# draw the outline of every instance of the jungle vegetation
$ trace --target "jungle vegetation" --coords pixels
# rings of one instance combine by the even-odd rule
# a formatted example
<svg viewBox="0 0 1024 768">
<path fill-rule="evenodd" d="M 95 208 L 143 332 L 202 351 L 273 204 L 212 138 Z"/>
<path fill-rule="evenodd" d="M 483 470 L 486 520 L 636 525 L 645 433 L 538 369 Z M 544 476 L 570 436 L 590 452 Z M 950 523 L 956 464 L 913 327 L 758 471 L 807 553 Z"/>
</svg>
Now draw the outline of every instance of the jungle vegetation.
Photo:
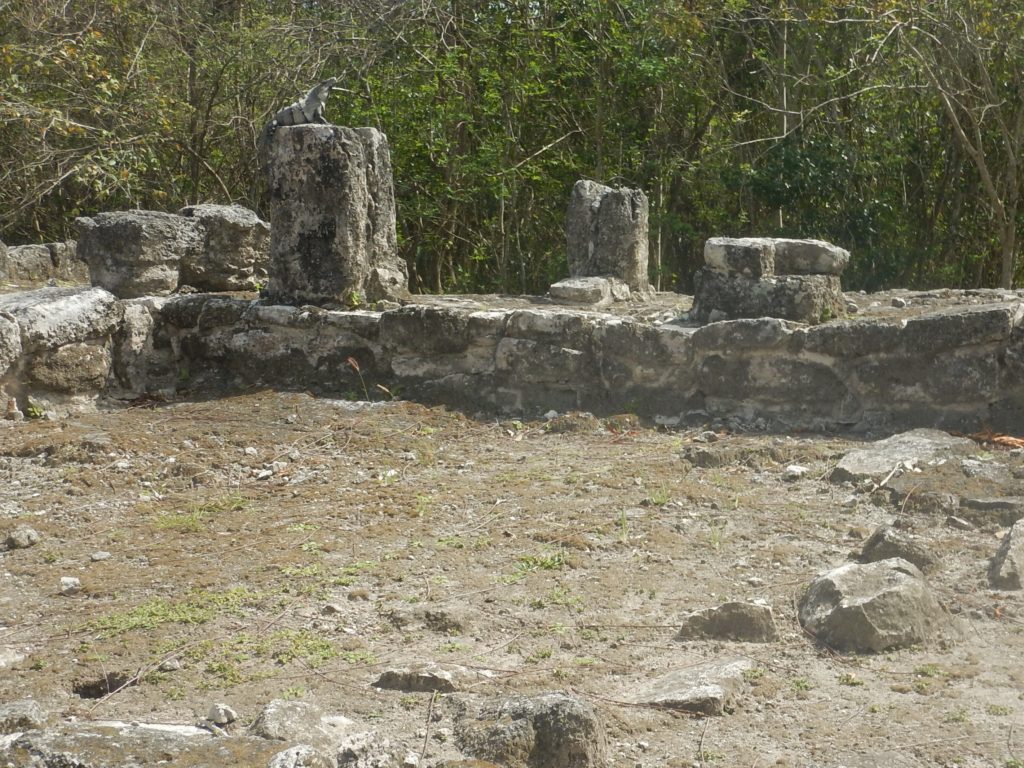
<svg viewBox="0 0 1024 768">
<path fill-rule="evenodd" d="M 73 238 L 75 216 L 128 208 L 170 210 L 198 202 L 237 202 L 269 215 L 256 159 L 256 137 L 270 116 L 322 77 L 337 75 L 348 92 L 332 94 L 326 114 L 337 125 L 375 125 L 389 136 L 395 175 L 400 245 L 415 291 L 540 292 L 565 273 L 564 215 L 572 185 L 580 177 L 643 189 L 651 201 L 651 277 L 664 290 L 689 290 L 707 236 L 811 236 L 841 244 L 853 253 L 845 288 L 1014 286 L 1024 278 L 1019 239 L 1024 148 L 1024 4 L 993 0 L 256 0 L 0 0 L 0 239 L 12 244 Z"/>
</svg>

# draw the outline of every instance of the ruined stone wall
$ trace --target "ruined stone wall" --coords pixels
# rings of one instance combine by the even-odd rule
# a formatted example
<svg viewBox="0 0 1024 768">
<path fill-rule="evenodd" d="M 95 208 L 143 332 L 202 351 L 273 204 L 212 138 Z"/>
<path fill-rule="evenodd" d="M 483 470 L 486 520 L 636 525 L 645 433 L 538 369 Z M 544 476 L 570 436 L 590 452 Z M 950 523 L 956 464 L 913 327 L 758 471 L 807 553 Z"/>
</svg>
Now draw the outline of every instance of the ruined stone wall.
<svg viewBox="0 0 1024 768">
<path fill-rule="evenodd" d="M 919 426 L 1024 432 L 1024 304 L 1014 301 L 935 311 L 909 318 L 851 320 L 808 326 L 777 319 L 745 319 L 694 327 L 672 323 L 654 324 L 624 317 L 555 307 L 493 308 L 481 302 L 436 300 L 382 312 L 277 306 L 207 293 L 116 302 L 100 289 L 83 289 L 81 305 L 102 314 L 103 322 L 69 323 L 52 345 L 42 344 L 41 318 L 54 316 L 45 301 L 67 301 L 66 288 L 44 290 L 0 300 L 0 377 L 23 409 L 32 401 L 59 404 L 64 383 L 77 394 L 101 381 L 96 393 L 227 391 L 256 385 L 362 398 L 391 394 L 470 409 L 527 416 L 576 409 L 605 413 L 633 412 L 671 424 L 733 419 L 760 428 L 890 430 Z M 82 351 L 101 350 L 107 376 L 90 367 L 88 381 L 47 374 Z"/>
<path fill-rule="evenodd" d="M 597 313 L 559 309 L 492 309 L 470 306 L 413 305 L 385 312 L 334 312 L 308 308 L 266 307 L 226 298 L 200 295 L 170 299 L 157 314 L 156 324 L 167 339 L 170 363 L 160 363 L 162 369 L 185 366 L 194 384 L 217 384 L 230 388 L 256 384 L 364 396 L 378 384 L 405 396 L 477 410 L 532 415 L 577 409 L 606 413 L 633 412 L 670 423 L 732 418 L 768 428 L 895 429 L 922 425 L 972 430 L 987 425 L 1006 431 L 1024 432 L 1024 311 L 1020 301 L 936 312 L 910 319 L 845 321 L 811 327 L 776 319 L 738 320 L 694 328 L 669 323 L 658 325 Z M 129 386 L 139 389 L 149 378 L 144 375 Z"/>
</svg>

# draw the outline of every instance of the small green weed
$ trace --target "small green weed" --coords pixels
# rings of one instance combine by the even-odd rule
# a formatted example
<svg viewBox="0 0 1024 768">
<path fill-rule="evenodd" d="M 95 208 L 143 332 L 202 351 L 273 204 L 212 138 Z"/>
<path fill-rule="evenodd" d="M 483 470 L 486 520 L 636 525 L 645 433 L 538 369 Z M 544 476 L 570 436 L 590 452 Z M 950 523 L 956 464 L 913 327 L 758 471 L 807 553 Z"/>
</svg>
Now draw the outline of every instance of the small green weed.
<svg viewBox="0 0 1024 768">
<path fill-rule="evenodd" d="M 649 493 L 648 498 L 649 503 L 654 506 L 661 507 L 667 504 L 671 499 L 671 493 L 669 489 L 664 487 L 662 487 Z"/>
<path fill-rule="evenodd" d="M 853 687 L 865 685 L 861 679 L 857 678 L 855 674 L 851 673 L 842 673 L 838 679 L 838 683 L 841 685 Z"/>
<path fill-rule="evenodd" d="M 804 677 L 796 677 L 791 680 L 791 687 L 799 693 L 804 693 L 813 690 L 814 686 L 811 681 Z"/>
<path fill-rule="evenodd" d="M 112 637 L 136 630 L 149 630 L 170 623 L 198 625 L 208 622 L 221 613 L 236 613 L 243 607 L 256 603 L 260 598 L 259 594 L 243 588 L 221 592 L 198 591 L 183 600 L 174 602 L 161 598 L 156 598 L 123 612 L 112 613 L 89 622 L 86 627 L 107 637 Z"/>
<path fill-rule="evenodd" d="M 745 681 L 749 683 L 755 683 L 763 679 L 767 672 L 766 667 L 756 667 L 747 669 L 742 672 L 742 676 Z"/>
</svg>

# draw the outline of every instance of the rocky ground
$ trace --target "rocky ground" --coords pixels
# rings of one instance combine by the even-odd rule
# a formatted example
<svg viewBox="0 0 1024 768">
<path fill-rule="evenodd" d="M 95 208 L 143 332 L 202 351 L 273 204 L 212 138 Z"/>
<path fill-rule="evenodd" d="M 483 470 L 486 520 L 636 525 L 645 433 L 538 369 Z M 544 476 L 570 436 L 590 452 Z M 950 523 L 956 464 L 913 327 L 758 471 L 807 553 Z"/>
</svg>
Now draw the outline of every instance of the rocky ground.
<svg viewBox="0 0 1024 768">
<path fill-rule="evenodd" d="M 470 757 L 531 766 L 1024 766 L 1024 608 L 1020 591 L 991 590 L 987 571 L 1008 526 L 1023 514 L 1024 451 L 971 441 L 930 460 L 908 456 L 905 464 L 834 477 L 837 463 L 865 444 L 842 436 L 733 434 L 721 425 L 683 431 L 653 430 L 628 415 L 604 420 L 564 414 L 544 422 L 501 421 L 403 402 L 364 404 L 286 393 L 256 392 L 220 399 L 144 404 L 66 419 L 0 423 L 0 735 L 0 758 L 10 766 L 67 765 L 45 755 L 92 752 L 74 765 L 121 765 L 137 726 L 96 726 L 97 721 L 196 726 L 179 737 L 222 746 L 216 758 L 155 746 L 141 764 L 261 766 L 291 743 L 316 740 L 300 731 L 249 730 L 268 702 L 281 699 L 316 723 L 329 762 L 292 752 L 279 765 L 451 765 Z M 814 641 L 797 620 L 799 602 L 816 575 L 856 558 L 875 528 L 894 523 L 911 556 L 922 556 L 930 590 L 950 616 L 942 631 L 904 648 L 876 653 L 840 653 Z M 472 729 L 488 706 L 506 705 L 504 723 L 516 720 L 515 707 L 547 707 L 546 692 L 560 692 L 582 747 L 541 745 L 541 720 L 528 732 Z M 689 613 L 737 600 L 772 609 L 764 642 L 735 641 L 728 630 L 680 635 Z M 718 704 L 695 704 L 664 693 L 690 671 L 723 685 Z M 81 735 L 89 725 L 118 745 L 112 757 Z M 539 745 L 530 756 L 514 745 L 534 737 Z M 214 704 L 227 704 L 238 716 L 215 716 Z"/>
</svg>

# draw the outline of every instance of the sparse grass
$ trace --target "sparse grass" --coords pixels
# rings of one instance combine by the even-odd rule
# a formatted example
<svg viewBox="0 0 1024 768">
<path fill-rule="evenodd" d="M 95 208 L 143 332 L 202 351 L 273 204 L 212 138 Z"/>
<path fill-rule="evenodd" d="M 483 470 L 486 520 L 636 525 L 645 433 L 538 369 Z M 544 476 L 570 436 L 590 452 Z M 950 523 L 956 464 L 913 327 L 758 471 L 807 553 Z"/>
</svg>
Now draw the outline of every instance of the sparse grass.
<svg viewBox="0 0 1024 768">
<path fill-rule="evenodd" d="M 524 663 L 535 664 L 541 661 L 551 658 L 553 654 L 553 650 L 550 648 L 542 648 L 544 649 L 539 649 L 528 656 L 524 659 Z"/>
<path fill-rule="evenodd" d="M 804 677 L 796 677 L 791 679 L 790 683 L 793 690 L 799 693 L 806 693 L 815 688 L 814 684 L 808 679 Z"/>
<path fill-rule="evenodd" d="M 207 623 L 221 614 L 237 613 L 246 605 L 254 605 L 261 599 L 261 595 L 244 588 L 239 588 L 220 592 L 196 591 L 181 601 L 172 601 L 162 598 L 156 598 L 125 611 L 112 613 L 89 622 L 87 628 L 106 637 L 111 637 L 137 630 L 151 630 L 170 623 L 193 625 Z"/>
<path fill-rule="evenodd" d="M 250 503 L 239 495 L 229 495 L 199 504 L 190 505 L 184 510 L 161 513 L 154 518 L 153 523 L 157 529 L 172 531 L 180 533 L 198 533 L 204 530 L 205 526 L 204 522 L 207 518 L 231 512 L 243 511 Z"/>
<path fill-rule="evenodd" d="M 1012 708 L 1003 705 L 989 704 L 986 708 L 986 713 L 993 716 L 1008 716 L 1012 714 Z"/>
<path fill-rule="evenodd" d="M 669 489 L 665 487 L 659 487 L 659 488 L 650 492 L 647 498 L 649 503 L 654 506 L 661 507 L 667 504 L 671 499 L 671 493 Z"/>
<path fill-rule="evenodd" d="M 864 682 L 852 673 L 844 673 L 839 676 L 838 681 L 840 685 L 848 686 L 852 687 L 863 686 Z"/>
<path fill-rule="evenodd" d="M 584 605 L 584 600 L 567 588 L 555 587 L 545 595 L 537 597 L 529 602 L 529 606 L 534 609 L 539 610 L 551 606 L 562 606 L 567 608 L 571 611 L 582 612 Z"/>
<path fill-rule="evenodd" d="M 747 669 L 742 672 L 742 676 L 745 681 L 749 683 L 756 683 L 762 679 L 767 673 L 767 668 L 759 666 L 753 668 Z"/>
<path fill-rule="evenodd" d="M 526 555 L 518 557 L 518 571 L 525 573 L 541 570 L 553 571 L 562 569 L 567 561 L 564 550 L 558 550 L 554 552 L 542 555 Z"/>
<path fill-rule="evenodd" d="M 945 717 L 944 722 L 952 724 L 965 724 L 970 722 L 969 714 L 967 708 L 959 707 Z"/>
<path fill-rule="evenodd" d="M 930 663 L 917 666 L 914 670 L 914 675 L 921 678 L 938 678 L 944 675 L 943 669 L 938 664 Z"/>
</svg>

